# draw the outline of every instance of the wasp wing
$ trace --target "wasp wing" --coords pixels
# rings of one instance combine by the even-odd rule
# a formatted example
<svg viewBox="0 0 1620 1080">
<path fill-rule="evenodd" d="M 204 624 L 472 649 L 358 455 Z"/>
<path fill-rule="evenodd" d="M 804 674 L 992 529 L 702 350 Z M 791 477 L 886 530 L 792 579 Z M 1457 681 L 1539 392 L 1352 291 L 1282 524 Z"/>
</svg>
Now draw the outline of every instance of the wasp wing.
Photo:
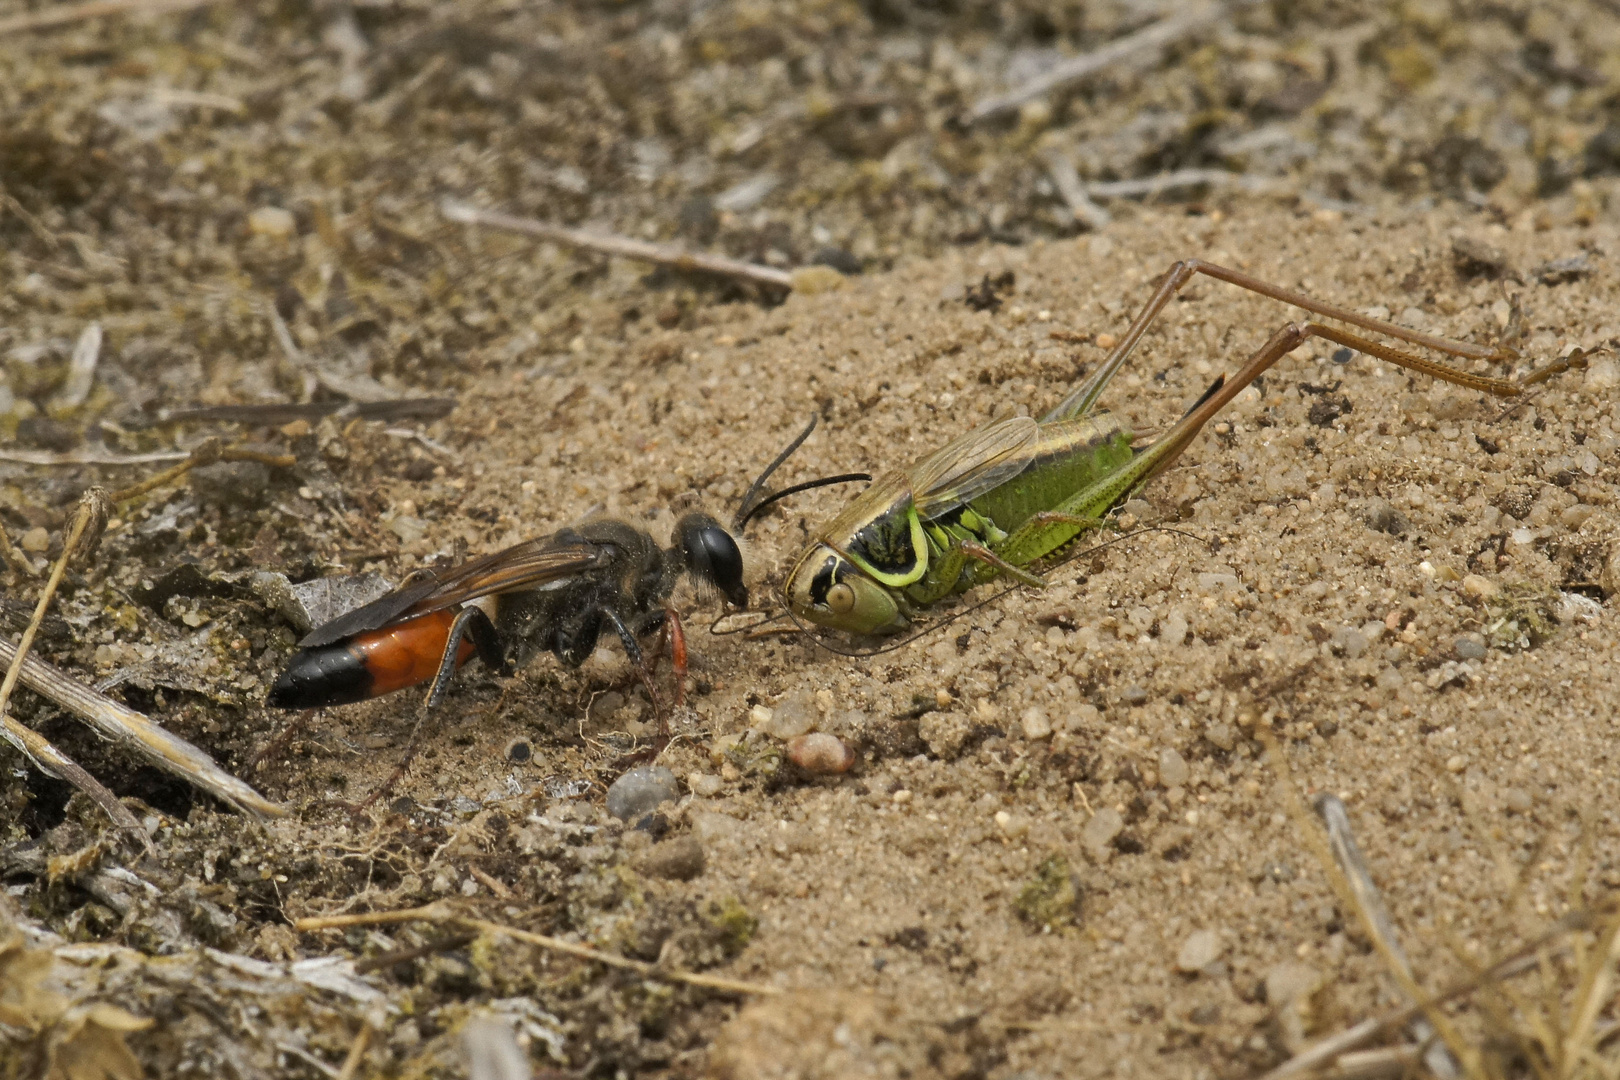
<svg viewBox="0 0 1620 1080">
<path fill-rule="evenodd" d="M 479 597 L 534 588 L 596 568 L 609 554 L 608 546 L 580 539 L 560 540 L 550 537 L 526 541 L 495 553 L 462 563 L 403 587 L 315 628 L 297 644 L 303 649 L 330 644 L 410 618 L 453 607 Z"/>
<path fill-rule="evenodd" d="M 1003 419 L 966 433 L 912 466 L 910 479 L 914 504 L 923 520 L 939 516 L 1016 477 L 1032 464 L 1033 459 L 1027 452 L 1039 439 L 1039 425 L 1033 418 L 1016 416 Z"/>
</svg>

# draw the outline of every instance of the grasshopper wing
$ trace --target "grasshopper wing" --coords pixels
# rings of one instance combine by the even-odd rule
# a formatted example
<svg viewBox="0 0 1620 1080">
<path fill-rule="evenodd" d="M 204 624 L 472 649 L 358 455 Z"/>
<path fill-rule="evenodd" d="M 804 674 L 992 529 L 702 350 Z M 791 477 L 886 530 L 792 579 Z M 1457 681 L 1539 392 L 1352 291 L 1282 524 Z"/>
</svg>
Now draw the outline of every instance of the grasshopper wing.
<svg viewBox="0 0 1620 1080">
<path fill-rule="evenodd" d="M 507 549 L 463 563 L 405 586 L 315 628 L 297 644 L 304 649 L 326 645 L 409 618 L 452 607 L 483 596 L 535 588 L 596 568 L 610 553 L 607 545 L 578 539 L 562 540 L 549 537 L 522 542 Z"/>
<path fill-rule="evenodd" d="M 942 515 L 1007 482 L 1029 468 L 1034 459 L 1027 452 L 1039 439 L 1039 424 L 1031 417 L 1009 417 L 964 434 L 912 466 L 910 478 L 913 500 L 919 514 L 925 520 Z"/>
</svg>

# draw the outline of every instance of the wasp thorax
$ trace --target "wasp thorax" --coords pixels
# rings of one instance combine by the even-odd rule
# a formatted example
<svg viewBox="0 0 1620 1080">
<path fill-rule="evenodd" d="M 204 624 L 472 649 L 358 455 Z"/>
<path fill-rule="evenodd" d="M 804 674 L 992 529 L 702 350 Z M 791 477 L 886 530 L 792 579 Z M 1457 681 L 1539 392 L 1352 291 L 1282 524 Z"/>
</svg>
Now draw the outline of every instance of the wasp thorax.
<svg viewBox="0 0 1620 1080">
<path fill-rule="evenodd" d="M 826 544 L 817 544 L 808 551 L 789 575 L 785 589 L 790 607 L 795 615 L 817 625 L 859 634 L 884 634 L 897 632 L 909 625 L 894 594 Z"/>
</svg>

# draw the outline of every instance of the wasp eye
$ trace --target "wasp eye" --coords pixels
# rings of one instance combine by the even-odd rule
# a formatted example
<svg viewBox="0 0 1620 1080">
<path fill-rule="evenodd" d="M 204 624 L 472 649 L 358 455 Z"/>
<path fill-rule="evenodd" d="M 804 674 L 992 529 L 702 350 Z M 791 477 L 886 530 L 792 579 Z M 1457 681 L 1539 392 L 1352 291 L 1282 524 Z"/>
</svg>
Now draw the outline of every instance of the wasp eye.
<svg viewBox="0 0 1620 1080">
<path fill-rule="evenodd" d="M 837 583 L 827 590 L 825 602 L 832 611 L 837 614 L 844 614 L 850 612 L 855 606 L 856 596 L 852 587 L 845 583 Z"/>
</svg>

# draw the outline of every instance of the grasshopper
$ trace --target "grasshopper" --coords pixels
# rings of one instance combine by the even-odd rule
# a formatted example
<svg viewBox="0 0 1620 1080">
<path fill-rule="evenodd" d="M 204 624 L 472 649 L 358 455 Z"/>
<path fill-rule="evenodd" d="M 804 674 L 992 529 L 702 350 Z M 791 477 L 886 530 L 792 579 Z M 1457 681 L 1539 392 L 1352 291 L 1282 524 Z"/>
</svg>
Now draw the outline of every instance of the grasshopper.
<svg viewBox="0 0 1620 1080">
<path fill-rule="evenodd" d="M 1175 263 L 1100 367 L 1040 420 L 1014 416 L 974 429 L 914 463 L 882 476 L 814 534 L 783 584 L 790 613 L 813 624 L 857 634 L 880 635 L 904 631 L 920 609 L 1002 576 L 1039 588 L 1045 581 L 1027 567 L 1069 545 L 1082 531 L 1101 526 L 1107 514 L 1171 465 L 1212 417 L 1277 360 L 1311 338 L 1318 337 L 1454 384 L 1507 398 L 1521 395 L 1525 389 L 1586 360 L 1580 350 L 1513 379 L 1480 375 L 1320 322 L 1290 322 L 1279 328 L 1231 379 L 1222 377 L 1161 437 L 1139 449 L 1127 424 L 1095 406 L 1152 321 L 1194 274 L 1203 274 L 1345 324 L 1460 359 L 1510 363 L 1520 358 L 1510 346 L 1488 347 L 1426 334 L 1323 302 L 1234 270 L 1195 259 Z"/>
</svg>

